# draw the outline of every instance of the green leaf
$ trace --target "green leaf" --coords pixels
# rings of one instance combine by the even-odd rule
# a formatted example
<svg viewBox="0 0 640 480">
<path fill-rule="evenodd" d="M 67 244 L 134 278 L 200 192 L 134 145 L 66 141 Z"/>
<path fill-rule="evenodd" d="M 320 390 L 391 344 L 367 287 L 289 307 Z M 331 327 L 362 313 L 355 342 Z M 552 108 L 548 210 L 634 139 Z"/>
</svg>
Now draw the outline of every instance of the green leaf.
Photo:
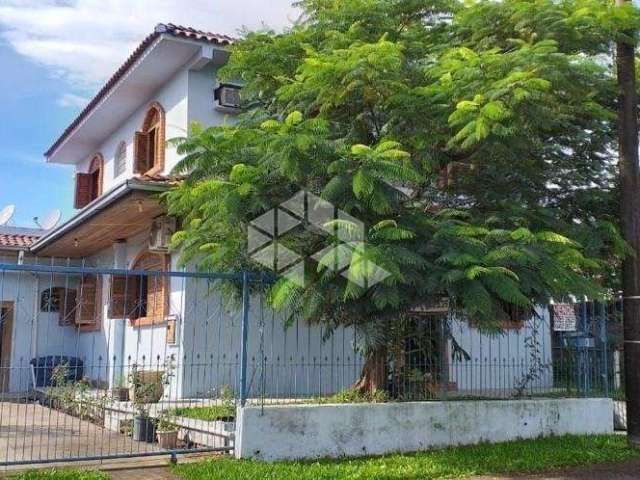
<svg viewBox="0 0 640 480">
<path fill-rule="evenodd" d="M 353 155 L 360 156 L 369 154 L 372 151 L 370 147 L 362 144 L 356 144 L 351 147 L 351 152 Z"/>
<path fill-rule="evenodd" d="M 495 121 L 499 121 L 503 120 L 508 117 L 508 112 L 505 108 L 503 102 L 499 101 L 491 101 L 486 104 L 481 108 L 481 112 L 483 116 L 491 120 Z"/>
<path fill-rule="evenodd" d="M 543 231 L 535 234 L 535 237 L 539 240 L 552 243 L 557 243 L 563 245 L 578 246 L 577 242 L 574 241 L 563 235 L 550 231 Z"/>
<path fill-rule="evenodd" d="M 353 191 L 357 198 L 365 198 L 370 196 L 374 192 L 375 186 L 375 182 L 373 178 L 366 173 L 363 169 L 359 169 L 356 173 L 353 178 L 352 185 Z"/>
<path fill-rule="evenodd" d="M 294 126 L 299 124 L 303 121 L 303 117 L 302 113 L 298 111 L 294 111 L 287 116 L 285 120 L 285 124 L 288 126 Z"/>
</svg>

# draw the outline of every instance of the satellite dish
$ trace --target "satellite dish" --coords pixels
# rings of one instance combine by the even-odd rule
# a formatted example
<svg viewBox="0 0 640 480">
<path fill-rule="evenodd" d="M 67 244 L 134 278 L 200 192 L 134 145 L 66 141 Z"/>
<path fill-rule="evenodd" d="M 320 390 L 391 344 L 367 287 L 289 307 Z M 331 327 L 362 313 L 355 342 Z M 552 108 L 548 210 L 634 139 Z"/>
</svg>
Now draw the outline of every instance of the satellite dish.
<svg viewBox="0 0 640 480">
<path fill-rule="evenodd" d="M 4 226 L 5 225 L 10 221 L 14 214 L 15 210 L 15 205 L 8 205 L 0 211 L 0 226 Z"/>
<path fill-rule="evenodd" d="M 47 214 L 44 219 L 40 222 L 37 216 L 34 218 L 34 222 L 42 229 L 47 230 L 51 230 L 57 225 L 60 220 L 61 216 L 61 211 L 56 209 Z"/>
</svg>

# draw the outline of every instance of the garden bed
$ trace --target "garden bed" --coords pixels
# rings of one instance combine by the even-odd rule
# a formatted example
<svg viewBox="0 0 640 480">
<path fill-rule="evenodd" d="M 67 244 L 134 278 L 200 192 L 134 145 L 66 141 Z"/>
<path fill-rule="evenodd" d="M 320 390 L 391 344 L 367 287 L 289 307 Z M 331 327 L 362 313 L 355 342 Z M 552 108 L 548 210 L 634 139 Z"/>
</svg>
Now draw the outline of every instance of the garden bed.
<svg viewBox="0 0 640 480">
<path fill-rule="evenodd" d="M 215 448 L 231 446 L 234 440 L 235 422 L 235 408 L 228 405 L 220 405 L 214 400 L 171 401 L 170 407 L 167 402 L 151 403 L 145 405 L 149 417 L 155 421 L 163 416 L 164 410 L 170 417 L 172 422 L 178 430 L 178 438 L 183 445 Z M 42 406 L 54 409 L 90 422 L 114 432 L 129 436 L 132 434 L 132 425 L 137 409 L 133 402 L 115 400 L 109 390 L 81 388 L 75 387 L 50 387 L 38 389 L 37 394 L 38 401 Z M 202 404 L 194 406 L 195 401 Z"/>
</svg>

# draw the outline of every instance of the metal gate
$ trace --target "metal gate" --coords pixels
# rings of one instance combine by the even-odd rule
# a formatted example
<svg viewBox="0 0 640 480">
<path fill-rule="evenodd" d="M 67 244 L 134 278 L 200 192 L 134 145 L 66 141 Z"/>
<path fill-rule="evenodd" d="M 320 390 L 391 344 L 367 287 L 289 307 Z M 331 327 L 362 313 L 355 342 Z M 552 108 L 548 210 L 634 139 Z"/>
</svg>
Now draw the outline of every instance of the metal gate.
<svg viewBox="0 0 640 480">
<path fill-rule="evenodd" d="M 620 394 L 622 387 L 620 380 L 622 337 L 622 303 L 615 300 L 609 303 L 595 302 L 583 302 L 571 305 L 575 315 L 575 323 L 572 328 L 565 330 L 555 328 L 553 334 L 553 352 L 555 364 L 562 367 L 555 370 L 556 381 L 567 391 L 579 396 L 615 396 Z"/>
<path fill-rule="evenodd" d="M 0 334 L 0 466 L 135 457 L 193 452 L 229 452 L 233 447 L 236 404 L 246 387 L 247 368 L 243 326 L 249 319 L 248 276 L 160 270 L 117 270 L 64 265 L 0 265 Z M 226 300 L 220 293 L 220 282 L 237 291 L 237 301 Z"/>
</svg>

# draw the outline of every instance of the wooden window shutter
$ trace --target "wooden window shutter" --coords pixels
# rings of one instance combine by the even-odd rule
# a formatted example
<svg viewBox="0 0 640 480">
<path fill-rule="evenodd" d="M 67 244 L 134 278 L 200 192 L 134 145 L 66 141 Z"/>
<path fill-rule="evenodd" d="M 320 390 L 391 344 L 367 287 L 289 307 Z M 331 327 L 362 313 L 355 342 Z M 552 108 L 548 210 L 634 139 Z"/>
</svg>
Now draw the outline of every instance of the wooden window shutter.
<svg viewBox="0 0 640 480">
<path fill-rule="evenodd" d="M 139 294 L 138 286 L 139 284 L 138 277 L 134 276 L 124 276 L 114 275 L 111 279 L 109 304 L 108 317 L 114 319 L 119 319 L 126 318 L 134 314 L 136 307 L 137 298 Z"/>
<path fill-rule="evenodd" d="M 167 277 L 163 275 L 151 275 L 147 277 L 147 317 L 155 323 L 164 322 L 166 313 L 167 293 Z M 166 261 L 164 255 L 147 255 L 144 260 L 142 266 L 145 270 L 154 271 L 162 271 L 166 270 L 165 265 Z"/>
<path fill-rule="evenodd" d="M 79 326 L 99 326 L 101 323 L 102 309 L 102 277 L 94 275 L 85 275 L 80 284 L 76 302 L 75 323 Z"/>
<path fill-rule="evenodd" d="M 78 209 L 82 208 L 91 202 L 93 197 L 93 175 L 86 173 L 77 173 L 76 176 L 75 197 L 74 206 L 77 210 Z"/>
<path fill-rule="evenodd" d="M 144 173 L 148 171 L 150 167 L 150 162 L 149 155 L 150 151 L 149 146 L 150 135 L 146 132 L 136 132 L 134 142 L 134 173 Z"/>
<path fill-rule="evenodd" d="M 77 295 L 75 289 L 64 289 L 60 302 L 61 304 L 59 321 L 59 325 L 64 326 L 72 325 L 74 322 L 76 309 L 77 299 L 76 300 Z"/>
<path fill-rule="evenodd" d="M 165 276 L 153 275 L 148 278 L 147 297 L 147 317 L 151 319 L 155 322 L 163 322 L 165 314 Z"/>
<path fill-rule="evenodd" d="M 168 268 L 168 256 L 147 252 L 140 257 L 133 267 L 136 270 L 144 270 L 151 273 L 139 278 L 136 290 L 136 306 L 144 302 L 143 312 L 135 312 L 130 317 L 132 325 L 139 326 L 166 323 L 169 310 L 168 303 L 169 283 L 168 279 L 165 275 L 152 273 L 166 271 Z"/>
</svg>

